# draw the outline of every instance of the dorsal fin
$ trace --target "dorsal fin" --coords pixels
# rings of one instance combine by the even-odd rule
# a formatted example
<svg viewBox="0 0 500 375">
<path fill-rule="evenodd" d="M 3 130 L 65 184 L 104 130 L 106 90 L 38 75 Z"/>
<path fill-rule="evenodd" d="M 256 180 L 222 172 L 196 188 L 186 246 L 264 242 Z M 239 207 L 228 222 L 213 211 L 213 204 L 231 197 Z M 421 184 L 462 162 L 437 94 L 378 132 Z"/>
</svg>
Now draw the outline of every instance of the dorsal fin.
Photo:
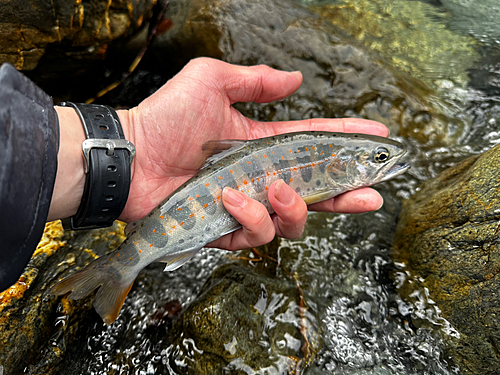
<svg viewBox="0 0 500 375">
<path fill-rule="evenodd" d="M 129 236 L 134 230 L 140 226 L 142 219 L 141 219 L 134 221 L 127 224 L 124 230 L 124 234 L 127 236 Z"/>
<path fill-rule="evenodd" d="M 203 165 L 202 169 L 235 152 L 243 147 L 247 141 L 243 140 L 215 140 L 213 141 L 209 141 L 203 144 L 202 149 L 203 156 L 205 157 L 205 164 Z"/>
</svg>

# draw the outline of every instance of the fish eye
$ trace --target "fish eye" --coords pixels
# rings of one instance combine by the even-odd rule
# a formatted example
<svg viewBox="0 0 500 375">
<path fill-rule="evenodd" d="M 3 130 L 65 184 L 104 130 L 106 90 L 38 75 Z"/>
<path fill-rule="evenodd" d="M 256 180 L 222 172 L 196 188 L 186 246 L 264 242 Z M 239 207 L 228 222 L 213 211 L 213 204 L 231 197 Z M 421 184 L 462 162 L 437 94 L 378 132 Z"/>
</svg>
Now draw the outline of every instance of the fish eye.
<svg viewBox="0 0 500 375">
<path fill-rule="evenodd" d="M 383 147 L 379 147 L 374 151 L 373 158 L 375 162 L 379 163 L 383 163 L 387 161 L 389 159 L 390 155 L 389 151 L 387 148 Z"/>
</svg>

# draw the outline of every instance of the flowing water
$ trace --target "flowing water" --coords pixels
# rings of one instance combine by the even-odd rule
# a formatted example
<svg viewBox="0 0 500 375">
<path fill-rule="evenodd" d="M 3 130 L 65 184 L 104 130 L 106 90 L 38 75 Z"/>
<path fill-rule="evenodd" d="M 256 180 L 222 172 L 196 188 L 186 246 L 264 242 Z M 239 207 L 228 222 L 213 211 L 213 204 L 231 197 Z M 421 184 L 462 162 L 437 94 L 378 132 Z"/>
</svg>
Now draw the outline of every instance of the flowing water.
<svg viewBox="0 0 500 375">
<path fill-rule="evenodd" d="M 457 126 L 448 128 L 445 137 L 423 139 L 417 129 L 408 129 L 392 137 L 407 144 L 410 150 L 409 160 L 413 166 L 409 173 L 377 187 L 385 199 L 385 205 L 378 212 L 359 215 L 311 214 L 305 234 L 299 241 L 281 240 L 277 257 L 297 276 L 315 317 L 314 325 L 321 334 L 321 348 L 305 371 L 309 374 L 455 374 L 461 373 L 447 356 L 442 344 L 442 335 L 457 335 L 456 331 L 439 314 L 439 309 L 401 264 L 391 261 L 391 241 L 402 200 L 411 196 L 421 183 L 468 156 L 485 151 L 500 141 L 500 133 L 497 123 L 500 119 L 500 28 L 497 23 L 500 7 L 497 0 L 405 0 L 395 1 L 304 0 L 300 2 L 325 17 L 330 13 L 349 32 L 369 48 L 376 50 L 384 61 L 426 83 L 433 91 L 434 104 L 452 117 L 462 119 Z M 184 373 L 199 352 L 198 343 L 186 337 L 181 346 L 169 341 L 169 333 L 179 312 L 195 300 L 204 283 L 218 265 L 229 262 L 225 252 L 214 249 L 204 249 L 182 268 L 172 273 L 162 273 L 162 265 L 153 265 L 140 274 L 116 323 L 108 328 L 95 318 L 79 334 L 82 346 L 69 349 L 63 374 L 151 374 Z M 351 21 L 348 13 L 361 6 L 365 14 L 381 20 L 379 27 L 363 23 L 363 19 Z M 295 346 L 293 339 L 273 343 L 267 334 L 272 329 L 266 326 L 260 334 L 264 345 Z M 397 289 L 405 283 L 414 283 L 412 300 L 402 300 Z M 275 364 L 256 372 L 264 374 L 279 374 L 285 367 L 277 356 Z M 433 31 L 443 36 L 434 47 L 431 42 L 419 45 L 416 40 L 403 40 L 397 38 L 433 38 Z M 163 82 L 142 70 L 140 80 L 157 87 Z M 263 303 L 267 309 L 282 296 L 267 296 Z M 278 270 L 276 277 L 288 283 L 288 275 Z M 250 369 L 240 366 L 240 373 L 254 373 Z M 346 25 L 350 22 L 358 25 L 349 29 Z M 227 372 L 238 368 L 234 362 Z M 133 83 L 123 90 L 133 90 Z M 270 319 L 279 319 L 276 312 Z"/>
</svg>

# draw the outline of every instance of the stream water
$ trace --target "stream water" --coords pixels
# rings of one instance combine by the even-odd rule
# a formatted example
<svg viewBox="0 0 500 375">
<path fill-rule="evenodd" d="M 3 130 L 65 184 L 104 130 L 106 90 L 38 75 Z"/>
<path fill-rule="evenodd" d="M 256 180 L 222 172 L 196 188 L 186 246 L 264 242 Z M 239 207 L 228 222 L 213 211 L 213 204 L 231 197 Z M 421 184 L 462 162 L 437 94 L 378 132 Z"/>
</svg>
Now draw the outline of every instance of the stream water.
<svg viewBox="0 0 500 375">
<path fill-rule="evenodd" d="M 306 370 L 307 374 L 460 374 L 447 356 L 442 343 L 442 335 L 457 335 L 455 331 L 439 314 L 439 309 L 418 284 L 418 279 L 411 280 L 415 285 L 411 300 L 403 300 L 398 293 L 399 285 L 409 281 L 403 265 L 391 261 L 391 241 L 402 200 L 411 196 L 421 183 L 468 156 L 485 151 L 500 141 L 498 122 L 500 118 L 500 28 L 498 24 L 500 6 L 497 0 L 403 0 L 395 1 L 303 0 L 299 2 L 323 17 L 336 16 L 332 20 L 370 49 L 374 49 L 387 64 L 423 82 L 430 88 L 432 104 L 450 117 L 461 119 L 455 125 L 442 129 L 439 137 L 431 136 L 435 129 L 409 128 L 393 129 L 392 137 L 408 145 L 412 169 L 405 175 L 377 187 L 386 202 L 378 212 L 359 215 L 331 215 L 311 213 L 305 235 L 297 241 L 280 240 L 278 254 L 287 267 L 298 274 L 300 284 L 311 302 L 310 308 L 316 317 L 315 327 L 321 332 L 321 348 Z M 184 309 L 195 300 L 204 283 L 216 267 L 229 261 L 226 252 L 215 249 L 204 249 L 183 268 L 171 273 L 162 273 L 162 265 L 152 265 L 141 273 L 132 290 L 116 323 L 109 327 L 94 319 L 79 334 L 82 345 L 69 350 L 63 374 L 151 374 L 184 373 L 198 348 L 196 342 L 185 340 L 183 349 L 168 341 L 169 331 L 180 307 Z M 124 92 L 134 91 L 134 81 L 140 93 L 145 81 L 153 91 L 165 81 L 153 69 L 139 70 L 137 81 L 132 80 L 111 102 L 133 105 L 136 98 L 129 103 L 123 103 Z M 280 374 L 285 369 L 278 356 L 273 366 L 252 370 L 240 366 L 239 373 Z M 363 24 L 363 19 L 348 21 L 356 8 L 361 8 L 372 21 L 378 17 L 380 24 Z M 420 35 L 421 39 L 434 37 L 433 31 L 442 35 L 434 47 L 431 42 L 421 46 L 414 40 L 402 40 Z M 264 304 L 276 303 L 277 296 L 268 296 Z M 270 344 L 294 346 L 294 340 Z M 287 280 L 286 273 L 277 272 L 276 278 Z M 228 373 L 239 367 L 228 366 Z M 269 319 L 278 319 L 277 313 Z"/>
</svg>

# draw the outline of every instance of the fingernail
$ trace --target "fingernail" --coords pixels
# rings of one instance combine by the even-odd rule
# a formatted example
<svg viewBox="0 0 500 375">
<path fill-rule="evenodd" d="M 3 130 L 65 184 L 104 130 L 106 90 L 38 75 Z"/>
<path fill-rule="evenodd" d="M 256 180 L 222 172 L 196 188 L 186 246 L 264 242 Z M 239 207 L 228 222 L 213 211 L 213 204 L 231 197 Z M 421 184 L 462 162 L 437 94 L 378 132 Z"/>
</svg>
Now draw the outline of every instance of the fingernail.
<svg viewBox="0 0 500 375">
<path fill-rule="evenodd" d="M 275 198 L 281 203 L 285 205 L 291 205 L 294 201 L 295 197 L 295 193 L 293 189 L 286 184 L 283 180 L 279 180 L 276 185 L 275 192 Z"/>
<path fill-rule="evenodd" d="M 230 188 L 226 187 L 223 190 L 223 196 L 224 202 L 236 207 L 243 207 L 245 204 L 247 199 L 246 195 L 240 192 Z"/>
</svg>

